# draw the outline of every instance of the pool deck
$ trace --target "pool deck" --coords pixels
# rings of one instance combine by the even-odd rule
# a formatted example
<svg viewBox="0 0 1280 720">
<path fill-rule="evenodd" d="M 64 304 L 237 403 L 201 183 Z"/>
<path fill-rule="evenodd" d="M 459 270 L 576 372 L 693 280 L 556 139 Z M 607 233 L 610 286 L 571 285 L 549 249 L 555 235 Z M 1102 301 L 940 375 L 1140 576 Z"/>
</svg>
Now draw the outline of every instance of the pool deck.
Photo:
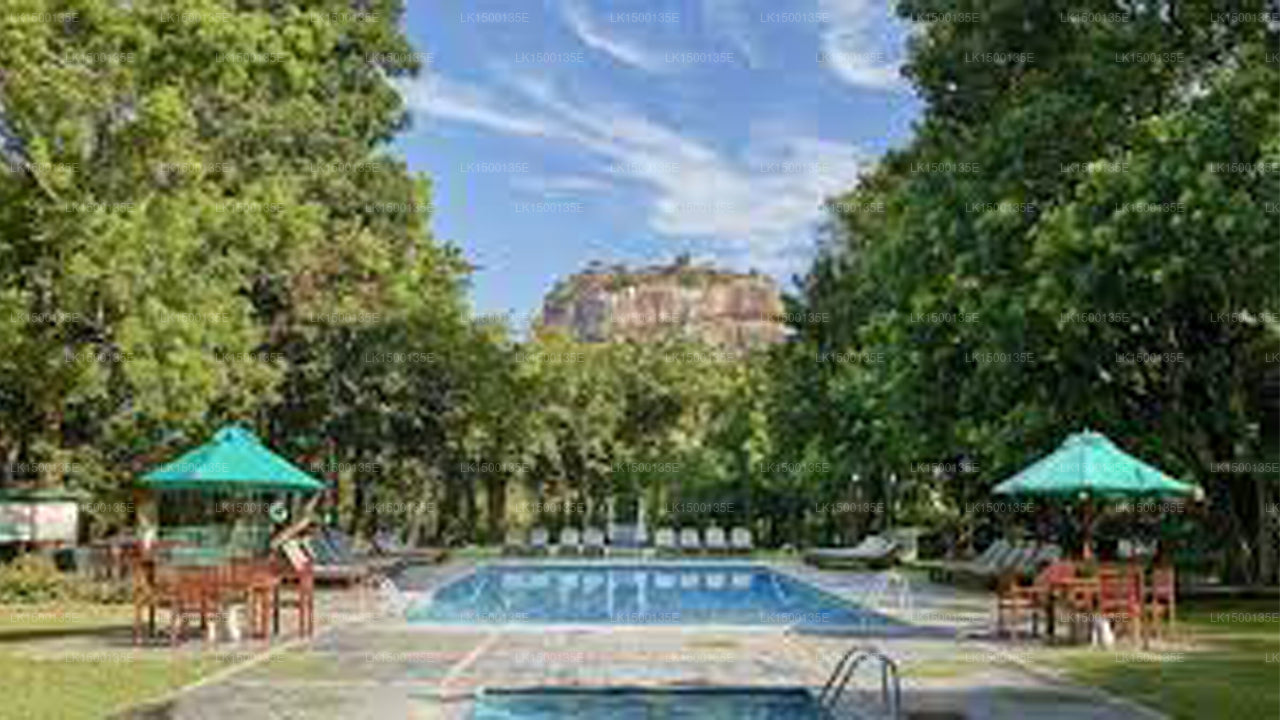
<svg viewBox="0 0 1280 720">
<path fill-rule="evenodd" d="M 871 634 L 844 629 L 732 628 L 708 626 L 448 626 L 408 624 L 391 601 L 368 613 L 346 612 L 338 622 L 323 623 L 315 638 L 287 643 L 212 680 L 125 717 L 193 719 L 218 718 L 436 718 L 459 720 L 469 717 L 477 693 L 486 687 L 822 686 L 839 657 L 854 644 L 871 644 L 895 659 L 901 670 L 905 717 L 1098 719 L 1159 718 L 1159 714 L 1091 688 L 1072 685 L 1015 660 L 1017 645 L 990 639 L 990 595 L 930 584 L 913 575 L 820 571 L 787 561 L 747 561 L 801 578 L 829 592 L 905 622 L 904 630 Z M 426 594 L 471 571 L 475 564 L 455 561 L 444 566 L 412 568 L 397 582 L 411 593 Z M 874 702 L 870 688 L 879 686 L 877 676 L 857 679 L 848 697 Z"/>
</svg>

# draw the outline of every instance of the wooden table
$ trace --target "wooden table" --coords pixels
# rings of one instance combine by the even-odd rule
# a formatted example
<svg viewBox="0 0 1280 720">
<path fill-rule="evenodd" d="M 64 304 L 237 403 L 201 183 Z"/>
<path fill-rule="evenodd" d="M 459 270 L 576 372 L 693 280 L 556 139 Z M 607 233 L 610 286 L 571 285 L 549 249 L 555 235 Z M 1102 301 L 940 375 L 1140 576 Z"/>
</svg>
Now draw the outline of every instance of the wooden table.
<svg viewBox="0 0 1280 720">
<path fill-rule="evenodd" d="M 1076 578 L 1057 580 L 1050 584 L 1046 600 L 1046 636 L 1049 643 L 1054 641 L 1056 633 L 1056 614 L 1057 604 L 1061 599 L 1074 613 L 1086 608 L 1090 615 L 1097 604 L 1099 592 L 1099 582 L 1096 577 Z M 1072 621 L 1073 637 L 1076 624 Z"/>
<path fill-rule="evenodd" d="M 139 559 L 135 576 L 135 611 L 134 642 L 140 642 L 141 609 L 147 607 L 149 633 L 155 634 L 155 607 L 167 602 L 172 613 L 171 642 L 176 644 L 180 625 L 184 614 L 198 610 L 202 629 L 206 628 L 211 618 L 220 615 L 228 601 L 244 597 L 249 611 L 250 632 L 253 637 L 268 637 L 271 633 L 268 618 L 272 617 L 271 601 L 278 596 L 279 575 L 271 560 L 234 560 L 220 565 L 158 565 L 152 557 Z"/>
</svg>

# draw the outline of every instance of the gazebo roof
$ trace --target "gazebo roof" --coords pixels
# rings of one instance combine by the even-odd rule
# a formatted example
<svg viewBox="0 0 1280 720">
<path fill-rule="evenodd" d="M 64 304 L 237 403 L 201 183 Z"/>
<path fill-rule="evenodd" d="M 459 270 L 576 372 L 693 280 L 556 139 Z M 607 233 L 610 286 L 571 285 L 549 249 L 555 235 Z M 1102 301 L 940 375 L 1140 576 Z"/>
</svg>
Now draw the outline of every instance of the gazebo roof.
<svg viewBox="0 0 1280 720">
<path fill-rule="evenodd" d="M 267 490 L 313 492 L 324 490 L 324 484 L 269 449 L 250 431 L 240 426 L 232 425 L 218 430 L 212 440 L 145 474 L 141 479 L 142 486 L 157 490 L 204 490 L 211 491 L 244 490 Z"/>
<path fill-rule="evenodd" d="M 1084 494 L 1095 497 L 1166 496 L 1196 494 L 1197 487 L 1173 479 L 1154 467 L 1123 451 L 1102 434 L 1090 430 L 1070 435 L 1056 450 L 995 487 L 993 492 L 999 494 L 1046 495 L 1070 496 Z"/>
</svg>

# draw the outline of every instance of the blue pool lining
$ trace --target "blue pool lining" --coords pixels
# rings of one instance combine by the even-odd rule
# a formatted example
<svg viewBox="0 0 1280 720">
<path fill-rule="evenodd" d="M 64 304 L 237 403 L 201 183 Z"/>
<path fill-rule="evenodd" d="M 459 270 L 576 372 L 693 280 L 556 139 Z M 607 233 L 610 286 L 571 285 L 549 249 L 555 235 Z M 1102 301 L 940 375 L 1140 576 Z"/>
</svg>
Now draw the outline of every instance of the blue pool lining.
<svg viewBox="0 0 1280 720">
<path fill-rule="evenodd" d="M 909 628 L 911 624 L 901 619 L 843 597 L 818 585 L 806 578 L 793 573 L 789 567 L 756 560 L 724 558 L 691 559 L 687 558 L 657 559 L 631 558 L 593 561 L 580 558 L 549 559 L 501 558 L 477 563 L 457 573 L 452 573 L 447 581 L 438 584 L 419 596 L 430 604 L 438 591 L 469 576 L 490 569 L 557 569 L 580 568 L 584 571 L 649 568 L 742 571 L 769 571 L 796 583 L 803 589 L 813 593 L 854 613 L 865 612 L 878 616 L 883 622 L 875 625 L 857 624 L 815 626 L 803 623 L 781 625 L 701 624 L 616 624 L 549 622 L 545 623 L 514 622 L 508 623 L 471 623 L 414 621 L 412 625 L 419 627 L 444 628 L 475 627 L 502 628 L 506 631 L 518 630 L 544 631 L 550 629 L 570 631 L 589 631 L 607 628 L 635 628 L 678 627 L 686 631 L 803 631 L 807 628 L 821 627 L 825 632 L 836 634 L 884 633 Z"/>
</svg>

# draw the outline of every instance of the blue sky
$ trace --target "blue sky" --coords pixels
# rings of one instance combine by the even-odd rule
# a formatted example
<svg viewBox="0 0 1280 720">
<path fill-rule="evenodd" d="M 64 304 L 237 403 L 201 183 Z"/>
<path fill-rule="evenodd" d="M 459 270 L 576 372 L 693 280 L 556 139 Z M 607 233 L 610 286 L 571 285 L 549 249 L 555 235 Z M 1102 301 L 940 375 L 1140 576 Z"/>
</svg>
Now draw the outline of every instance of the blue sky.
<svg viewBox="0 0 1280 720">
<path fill-rule="evenodd" d="M 557 279 L 581 269 L 591 260 L 637 264 L 666 261 L 682 252 L 727 268 L 762 270 L 785 282 L 805 267 L 812 251 L 823 198 L 845 187 L 886 148 L 905 141 L 920 105 L 898 74 L 907 32 L 881 0 L 437 0 L 409 2 L 407 32 L 425 60 L 424 72 L 401 88 L 413 115 L 413 126 L 397 143 L 413 169 L 427 172 L 434 181 L 436 237 L 457 243 L 479 268 L 474 278 L 473 302 L 478 313 L 511 313 L 521 328 Z"/>
</svg>

